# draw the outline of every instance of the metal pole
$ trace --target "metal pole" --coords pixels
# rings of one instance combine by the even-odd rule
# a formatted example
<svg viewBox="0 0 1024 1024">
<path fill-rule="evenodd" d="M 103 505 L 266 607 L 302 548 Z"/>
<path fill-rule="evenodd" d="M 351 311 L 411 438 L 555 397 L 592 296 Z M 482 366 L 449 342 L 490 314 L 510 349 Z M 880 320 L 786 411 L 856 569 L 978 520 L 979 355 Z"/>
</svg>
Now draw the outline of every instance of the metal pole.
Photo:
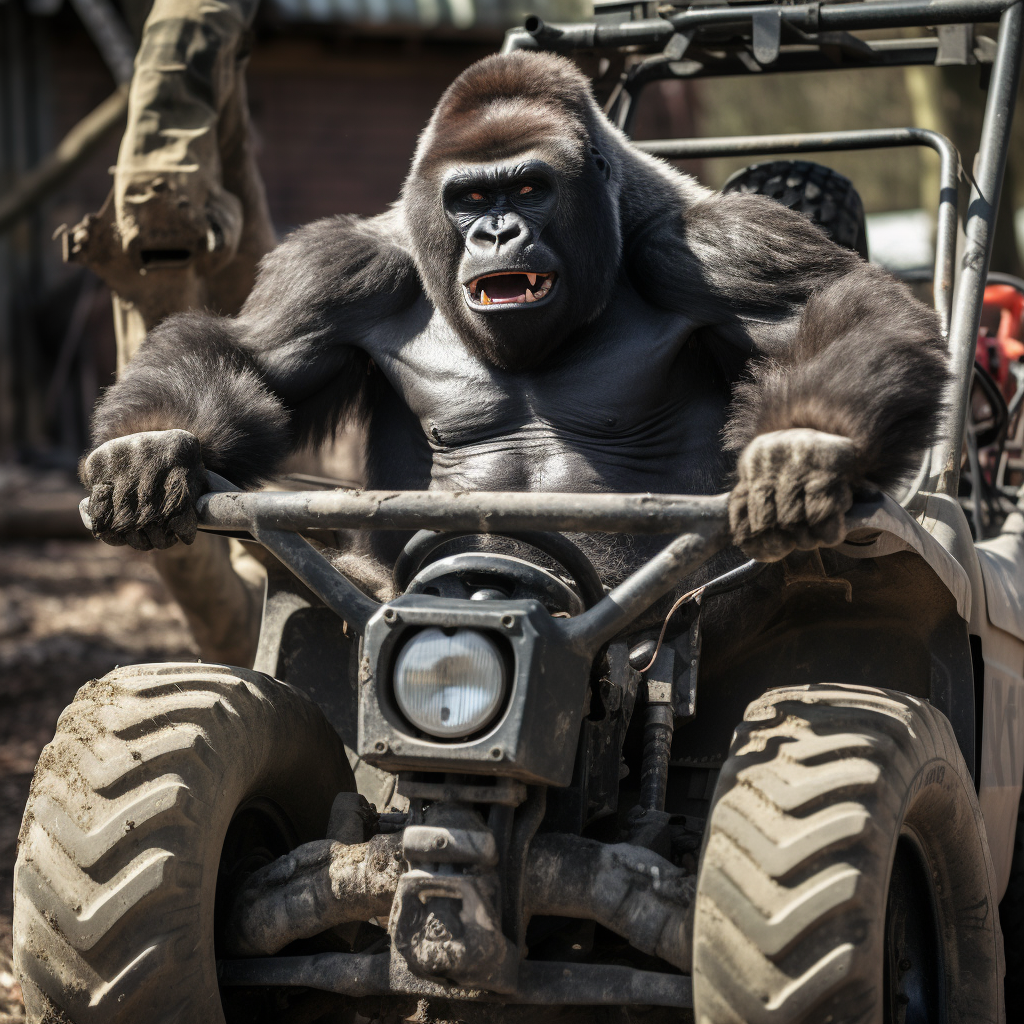
<svg viewBox="0 0 1024 1024">
<path fill-rule="evenodd" d="M 595 606 L 582 614 L 561 622 L 558 627 L 563 636 L 579 650 L 594 652 L 686 577 L 731 543 L 727 519 L 723 519 L 691 527 L 692 531 L 675 539 L 641 568 L 612 590 Z"/>
<path fill-rule="evenodd" d="M 822 4 L 819 14 L 819 29 L 841 29 L 853 31 L 878 27 L 901 27 L 982 22 L 999 18 L 1009 8 L 1008 0 L 885 0 L 874 2 Z"/>
<path fill-rule="evenodd" d="M 949 344 L 954 383 L 945 414 L 941 440 L 933 454 L 931 489 L 953 496 L 957 495 L 964 430 L 967 418 L 974 359 L 984 291 L 991 255 L 999 198 L 1003 179 L 1020 70 L 1024 5 L 1018 1 L 1001 16 L 996 58 L 993 65 L 977 160 L 975 179 L 971 191 L 965 227 L 965 240 L 955 291 Z"/>
<path fill-rule="evenodd" d="M 123 128 L 128 104 L 128 85 L 123 85 L 94 110 L 73 127 L 55 149 L 34 168 L 14 181 L 0 201 L 0 234 L 5 232 L 29 213 L 78 170 L 115 129 Z"/>
<path fill-rule="evenodd" d="M 601 494 L 566 492 L 532 492 L 330 491 L 239 493 L 221 490 L 201 496 L 196 506 L 200 525 L 211 530 L 233 530 L 374 529 L 416 530 L 421 529 L 485 533 L 537 530 L 625 533 L 652 535 L 716 529 L 727 523 L 727 495 Z"/>
<path fill-rule="evenodd" d="M 606 46 L 657 45 L 669 38 L 673 32 L 682 33 L 707 29 L 746 29 L 758 16 L 775 15 L 787 24 L 809 33 L 831 30 L 859 31 L 867 29 L 978 23 L 998 19 L 1008 8 L 1012 0 L 870 0 L 866 2 L 763 4 L 737 6 L 715 3 L 664 16 L 612 23 L 606 21 L 564 24 L 546 24 L 534 16 L 528 19 L 525 28 L 513 28 L 506 35 L 502 52 L 507 53 L 519 49 L 547 49 L 565 52 Z"/>
<path fill-rule="evenodd" d="M 130 83 L 133 74 L 135 54 L 135 46 L 127 27 L 111 0 L 71 0 L 71 4 L 80 18 L 118 85 Z"/>
</svg>

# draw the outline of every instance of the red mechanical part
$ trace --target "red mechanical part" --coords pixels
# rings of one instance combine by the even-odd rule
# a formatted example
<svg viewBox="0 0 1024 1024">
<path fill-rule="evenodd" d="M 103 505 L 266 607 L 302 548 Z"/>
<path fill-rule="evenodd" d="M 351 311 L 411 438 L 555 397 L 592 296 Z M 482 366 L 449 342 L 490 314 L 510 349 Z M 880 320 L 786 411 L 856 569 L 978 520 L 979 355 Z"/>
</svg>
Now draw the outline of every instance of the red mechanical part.
<svg viewBox="0 0 1024 1024">
<path fill-rule="evenodd" d="M 1007 400 L 1016 392 L 1016 381 L 1010 370 L 1011 363 L 1021 360 L 1024 355 L 1024 346 L 1019 339 L 1022 333 L 1022 321 L 1024 317 L 1024 295 L 1011 285 L 992 284 L 985 287 L 981 325 L 976 351 L 976 360 L 996 380 Z"/>
</svg>

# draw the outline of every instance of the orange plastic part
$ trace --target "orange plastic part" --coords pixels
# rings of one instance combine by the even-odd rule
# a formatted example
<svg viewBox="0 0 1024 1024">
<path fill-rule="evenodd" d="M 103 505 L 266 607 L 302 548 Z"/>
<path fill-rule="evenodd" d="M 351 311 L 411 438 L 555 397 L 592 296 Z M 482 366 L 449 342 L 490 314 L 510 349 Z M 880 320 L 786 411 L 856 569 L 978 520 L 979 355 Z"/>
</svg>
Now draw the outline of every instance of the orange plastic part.
<svg viewBox="0 0 1024 1024">
<path fill-rule="evenodd" d="M 1024 345 L 1020 340 L 1024 315 L 1024 295 L 1011 285 L 993 284 L 987 286 L 984 293 L 982 318 L 976 351 L 976 360 L 996 380 L 1007 400 L 1016 392 L 1016 381 L 1010 370 L 1010 364 L 1024 359 Z"/>
</svg>

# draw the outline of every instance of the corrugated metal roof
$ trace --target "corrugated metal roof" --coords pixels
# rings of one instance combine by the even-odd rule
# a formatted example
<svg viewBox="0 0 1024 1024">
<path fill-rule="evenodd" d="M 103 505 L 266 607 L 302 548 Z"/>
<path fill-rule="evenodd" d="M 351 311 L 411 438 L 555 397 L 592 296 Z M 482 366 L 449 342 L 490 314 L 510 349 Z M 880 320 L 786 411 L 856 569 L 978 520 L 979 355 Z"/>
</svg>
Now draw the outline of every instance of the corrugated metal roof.
<svg viewBox="0 0 1024 1024">
<path fill-rule="evenodd" d="M 305 22 L 333 22 L 378 25 L 394 24 L 427 28 L 449 26 L 458 29 L 484 28 L 503 29 L 522 24 L 527 14 L 536 14 L 551 22 L 578 21 L 592 16 L 591 0 L 270 0 L 281 19 Z"/>
</svg>

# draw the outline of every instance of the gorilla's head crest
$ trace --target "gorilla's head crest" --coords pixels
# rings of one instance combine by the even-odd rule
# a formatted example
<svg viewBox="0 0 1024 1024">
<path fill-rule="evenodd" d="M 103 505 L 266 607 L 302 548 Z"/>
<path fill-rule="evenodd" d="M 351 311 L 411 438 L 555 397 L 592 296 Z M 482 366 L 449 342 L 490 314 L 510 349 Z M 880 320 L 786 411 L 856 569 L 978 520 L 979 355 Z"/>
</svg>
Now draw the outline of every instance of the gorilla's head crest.
<svg viewBox="0 0 1024 1024">
<path fill-rule="evenodd" d="M 430 301 L 447 317 L 464 340 L 496 366 L 514 370 L 538 365 L 573 332 L 593 320 L 605 307 L 619 271 L 622 249 L 617 151 L 622 145 L 592 98 L 589 81 L 566 59 L 548 54 L 522 51 L 486 58 L 466 70 L 445 92 L 420 140 L 403 192 L 403 211 L 419 271 Z"/>
</svg>

